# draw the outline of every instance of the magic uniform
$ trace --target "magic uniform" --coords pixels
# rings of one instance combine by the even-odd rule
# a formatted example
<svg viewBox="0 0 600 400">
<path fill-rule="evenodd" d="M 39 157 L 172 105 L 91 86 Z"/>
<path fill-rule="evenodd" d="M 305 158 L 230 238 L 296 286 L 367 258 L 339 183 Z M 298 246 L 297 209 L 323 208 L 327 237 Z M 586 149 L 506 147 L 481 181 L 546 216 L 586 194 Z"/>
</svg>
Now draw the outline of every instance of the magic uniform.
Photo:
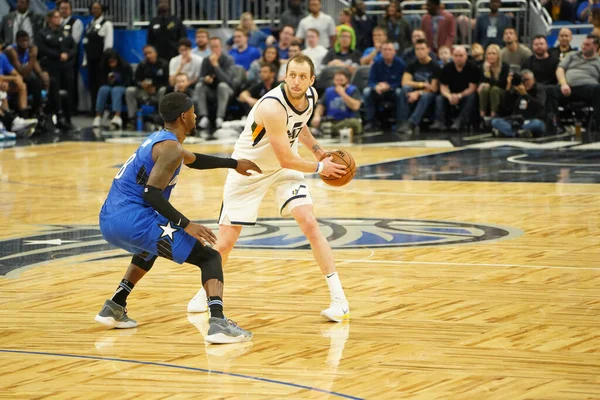
<svg viewBox="0 0 600 400">
<path fill-rule="evenodd" d="M 280 107 L 282 113 L 287 113 L 287 134 L 292 152 L 298 155 L 298 137 L 302 129 L 308 122 L 316 106 L 317 98 L 316 91 L 310 86 L 305 95 L 309 105 L 303 110 L 298 110 L 290 103 L 285 92 L 285 83 L 281 83 L 262 97 L 253 107 L 248 115 L 244 130 L 235 144 L 232 158 L 239 159 L 247 159 L 256 163 L 261 169 L 263 173 L 249 176 L 245 176 L 229 171 L 225 185 L 221 213 L 219 217 L 219 223 L 229 225 L 254 225 L 258 217 L 258 211 L 263 198 L 269 189 L 274 189 L 276 201 L 279 213 L 283 216 L 289 216 L 291 210 L 297 206 L 313 203 L 305 181 L 303 172 L 282 168 L 270 143 L 264 127 L 257 124 L 254 119 L 254 115 L 258 106 L 266 99 L 274 99 L 271 107 Z"/>
<path fill-rule="evenodd" d="M 110 243 L 122 248 L 147 260 L 160 256 L 174 261 L 181 264 L 187 259 L 197 240 L 185 232 L 182 228 L 172 224 L 168 219 L 160 214 L 143 199 L 144 189 L 154 164 L 152 157 L 152 150 L 154 145 L 163 141 L 170 140 L 177 141 L 176 134 L 164 129 L 150 135 L 127 161 L 123 165 L 115 177 L 107 198 L 100 213 L 100 228 L 103 236 Z M 168 185 L 162 192 L 163 196 L 168 200 L 172 190 L 176 185 L 181 167 L 180 165 L 174 173 Z"/>
</svg>

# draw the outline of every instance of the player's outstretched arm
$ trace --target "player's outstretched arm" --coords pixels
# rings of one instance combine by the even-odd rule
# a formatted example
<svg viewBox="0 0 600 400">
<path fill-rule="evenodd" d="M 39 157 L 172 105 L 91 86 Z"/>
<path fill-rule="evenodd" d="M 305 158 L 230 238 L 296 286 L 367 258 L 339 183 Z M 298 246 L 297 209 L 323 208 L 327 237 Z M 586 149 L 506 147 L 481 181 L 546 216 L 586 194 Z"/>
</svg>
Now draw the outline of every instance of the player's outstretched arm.
<svg viewBox="0 0 600 400">
<path fill-rule="evenodd" d="M 152 153 L 155 164 L 150 173 L 143 195 L 144 200 L 158 212 L 174 224 L 181 227 L 187 232 L 199 240 L 212 244 L 216 244 L 216 237 L 210 229 L 198 224 L 192 222 L 170 204 L 170 202 L 163 196 L 162 192 L 167 186 L 171 180 L 174 173 L 181 164 L 184 157 L 184 150 L 178 142 L 172 141 L 164 141 L 154 145 Z"/>
<path fill-rule="evenodd" d="M 183 149 L 184 164 L 190 168 L 202 170 L 206 169 L 227 168 L 235 169 L 239 173 L 246 176 L 251 175 L 246 171 L 251 170 L 260 173 L 263 171 L 253 162 L 248 160 L 242 159 L 237 160 L 230 158 L 224 158 L 201 154 L 199 153 L 193 153 L 185 149 Z"/>
<path fill-rule="evenodd" d="M 292 152 L 290 142 L 287 133 L 287 115 L 285 110 L 278 101 L 270 99 L 264 99 L 255 112 L 255 117 L 257 124 L 264 126 L 271 145 L 281 167 L 295 170 L 307 173 L 313 173 L 317 172 L 327 176 L 339 177 L 345 174 L 345 167 L 334 163 L 330 160 L 326 159 L 322 162 L 308 161 L 297 155 Z"/>
</svg>

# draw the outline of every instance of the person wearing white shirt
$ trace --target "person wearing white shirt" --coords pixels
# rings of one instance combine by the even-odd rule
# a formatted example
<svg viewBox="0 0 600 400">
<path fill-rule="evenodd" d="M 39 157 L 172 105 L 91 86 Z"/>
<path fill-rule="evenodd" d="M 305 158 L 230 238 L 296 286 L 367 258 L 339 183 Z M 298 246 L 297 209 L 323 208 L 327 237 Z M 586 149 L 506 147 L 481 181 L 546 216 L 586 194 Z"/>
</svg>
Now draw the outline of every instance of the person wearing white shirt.
<svg viewBox="0 0 600 400">
<path fill-rule="evenodd" d="M 199 56 L 202 60 L 206 57 L 210 56 L 211 52 L 209 45 L 209 31 L 203 28 L 201 28 L 196 31 L 195 36 L 196 47 L 192 50 L 192 54 Z"/>
<path fill-rule="evenodd" d="M 307 47 L 301 52 L 308 56 L 312 59 L 315 69 L 315 75 L 318 76 L 323 68 L 322 62 L 328 51 L 326 48 L 319 44 L 319 31 L 313 28 L 309 28 L 306 33 L 306 39 Z"/>
<path fill-rule="evenodd" d="M 327 48 L 333 47 L 336 39 L 336 25 L 334 19 L 329 15 L 321 12 L 321 0 L 309 0 L 309 10 L 310 14 L 301 20 L 298 26 L 296 37 L 302 41 L 304 41 L 308 29 L 313 28 L 318 30 L 320 39 L 319 43 L 324 47 Z"/>
<path fill-rule="evenodd" d="M 88 71 L 88 76 L 90 91 L 92 102 L 92 109 L 95 110 L 95 104 L 99 87 L 99 69 L 100 61 L 105 50 L 112 49 L 114 40 L 114 30 L 112 22 L 105 19 L 103 15 L 104 9 L 102 5 L 98 2 L 94 2 L 90 7 L 91 13 L 94 18 L 87 27 L 83 40 L 85 51 L 85 59 L 83 65 L 87 65 Z"/>
<path fill-rule="evenodd" d="M 82 21 L 72 16 L 72 7 L 71 3 L 67 0 L 63 0 L 59 3 L 58 7 L 61 18 L 61 27 L 65 35 L 71 36 L 74 40 L 78 46 L 83 36 L 84 27 Z"/>
</svg>

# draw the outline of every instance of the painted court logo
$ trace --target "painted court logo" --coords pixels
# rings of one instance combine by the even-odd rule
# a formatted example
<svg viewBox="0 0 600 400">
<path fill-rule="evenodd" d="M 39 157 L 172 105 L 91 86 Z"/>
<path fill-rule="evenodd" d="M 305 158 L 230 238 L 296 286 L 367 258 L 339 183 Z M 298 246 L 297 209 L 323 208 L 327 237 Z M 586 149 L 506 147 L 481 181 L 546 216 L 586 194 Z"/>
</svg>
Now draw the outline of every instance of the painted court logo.
<svg viewBox="0 0 600 400">
<path fill-rule="evenodd" d="M 348 219 L 340 218 L 319 220 L 321 230 L 334 249 L 346 249 L 433 246 L 465 244 L 519 237 L 522 233 L 519 229 L 497 226 L 459 222 L 401 219 Z M 92 225 L 55 226 L 51 225 L 32 236 L 0 240 L 0 276 L 21 268 L 68 257 L 97 253 L 116 249 L 104 240 L 98 226 Z M 293 219 L 260 219 L 255 226 L 245 226 L 236 247 L 250 249 L 310 249 L 309 243 Z M 215 231 L 219 227 L 212 221 L 198 221 Z"/>
</svg>

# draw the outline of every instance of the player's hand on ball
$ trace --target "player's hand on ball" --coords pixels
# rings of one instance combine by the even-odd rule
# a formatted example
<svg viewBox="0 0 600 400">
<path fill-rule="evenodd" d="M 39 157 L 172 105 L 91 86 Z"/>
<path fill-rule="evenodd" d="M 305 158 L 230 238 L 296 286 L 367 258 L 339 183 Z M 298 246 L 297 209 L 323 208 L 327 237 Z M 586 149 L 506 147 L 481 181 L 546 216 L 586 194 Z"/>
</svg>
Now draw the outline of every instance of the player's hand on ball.
<svg viewBox="0 0 600 400">
<path fill-rule="evenodd" d="M 332 158 L 333 157 L 329 156 L 325 158 L 322 161 L 324 165 L 323 172 L 322 170 L 321 175 L 328 177 L 332 177 L 339 178 L 347 173 L 346 167 L 337 163 L 333 162 Z"/>
<path fill-rule="evenodd" d="M 258 173 L 262 173 L 261 169 L 253 162 L 249 160 L 243 159 L 239 159 L 237 160 L 238 166 L 237 164 L 236 172 L 245 176 L 250 176 L 251 174 L 246 171 L 250 170 L 254 171 Z"/>
<path fill-rule="evenodd" d="M 202 225 L 192 222 L 190 222 L 184 230 L 189 234 L 197 239 L 203 244 L 207 244 L 214 245 L 217 239 L 215 234 L 208 228 Z"/>
</svg>

